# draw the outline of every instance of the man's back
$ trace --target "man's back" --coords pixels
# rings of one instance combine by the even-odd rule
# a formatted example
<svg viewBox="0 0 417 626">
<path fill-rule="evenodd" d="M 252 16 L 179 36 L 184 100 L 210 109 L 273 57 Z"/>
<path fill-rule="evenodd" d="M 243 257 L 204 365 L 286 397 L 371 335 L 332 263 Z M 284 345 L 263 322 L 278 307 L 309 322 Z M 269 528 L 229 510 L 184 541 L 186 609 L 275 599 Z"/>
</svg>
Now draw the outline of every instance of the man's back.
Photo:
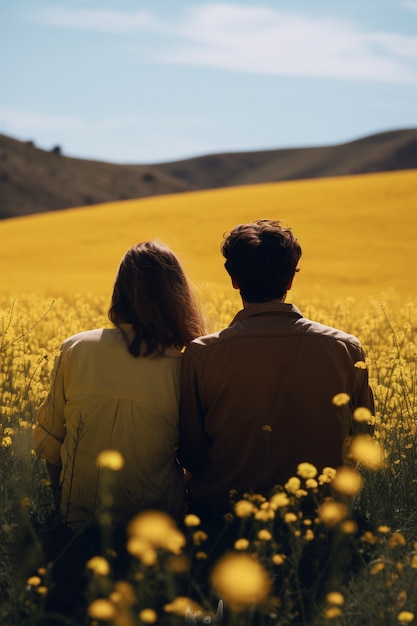
<svg viewBox="0 0 417 626">
<path fill-rule="evenodd" d="M 320 470 L 325 466 L 337 467 L 341 464 L 343 443 L 352 426 L 348 408 L 341 409 L 332 403 L 333 396 L 344 391 L 351 397 L 351 408 L 365 406 L 373 412 L 373 399 L 368 384 L 367 371 L 354 365 L 365 357 L 356 337 L 305 319 L 296 307 L 274 300 L 265 303 L 253 304 L 238 313 L 230 326 L 222 332 L 197 339 L 190 344 L 184 354 L 179 458 L 192 475 L 189 484 L 190 503 L 201 509 L 222 511 L 228 507 L 228 490 L 266 492 L 276 484 L 284 484 L 295 471 L 300 462 L 311 462 Z"/>
</svg>

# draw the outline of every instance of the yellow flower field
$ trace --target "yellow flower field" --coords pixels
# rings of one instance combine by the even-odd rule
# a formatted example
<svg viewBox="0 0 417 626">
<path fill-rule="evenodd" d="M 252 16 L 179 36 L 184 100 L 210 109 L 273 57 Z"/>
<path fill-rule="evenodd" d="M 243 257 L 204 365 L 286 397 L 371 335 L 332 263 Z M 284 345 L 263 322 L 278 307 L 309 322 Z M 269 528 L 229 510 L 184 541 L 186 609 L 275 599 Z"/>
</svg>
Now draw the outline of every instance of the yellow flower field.
<svg viewBox="0 0 417 626">
<path fill-rule="evenodd" d="M 73 298 L 76 293 L 109 294 L 119 260 L 130 245 L 146 239 L 161 238 L 182 258 L 191 279 L 199 286 L 207 282 L 228 286 L 228 281 L 219 250 L 223 233 L 231 229 L 235 224 L 260 218 L 282 219 L 293 229 L 303 248 L 303 255 L 294 288 L 294 297 L 306 298 L 318 293 L 324 298 L 351 296 L 362 301 L 369 295 L 377 296 L 388 288 L 394 287 L 402 296 L 415 294 L 416 288 L 413 273 L 417 260 L 417 170 L 278 183 L 196 192 L 106 204 L 0 221 L 0 269 L 2 293 L 14 296 L 30 291 L 40 291 L 51 297 L 62 295 Z"/>
<path fill-rule="evenodd" d="M 265 217 L 284 219 L 298 236 L 304 252 L 294 291 L 289 295 L 305 316 L 358 335 L 366 351 L 366 361 L 355 365 L 368 368 L 376 403 L 375 416 L 359 410 L 353 419 L 375 422 L 375 438 L 354 438 L 350 448 L 356 467 L 316 468 L 306 461 L 273 495 L 249 494 L 236 502 L 231 520 L 237 533 L 233 552 L 211 572 L 211 593 L 199 593 L 191 576 L 204 560 L 206 535 L 197 516 L 186 516 L 180 529 L 167 516 L 139 517 L 130 525 L 128 549 L 134 561 L 129 579 L 116 581 L 112 576 L 111 550 L 105 549 L 86 563 L 89 579 L 89 603 L 81 623 L 138 626 L 149 623 L 178 626 L 201 618 L 232 626 L 306 624 L 310 626 L 414 623 L 417 618 L 417 376 L 417 296 L 415 284 L 417 215 L 416 208 L 417 171 L 237 188 L 185 194 L 83 208 L 0 222 L 0 268 L 1 276 L 0 311 L 0 624 L 27 626 L 45 625 L 45 600 L 48 594 L 50 566 L 40 542 L 52 509 L 50 486 L 43 462 L 32 451 L 32 431 L 37 407 L 45 396 L 54 358 L 63 339 L 76 332 L 109 324 L 107 310 L 117 263 L 130 244 L 156 236 L 169 244 L 183 259 L 187 270 L 198 290 L 209 330 L 227 325 L 240 305 L 238 295 L 230 287 L 219 250 L 222 234 L 239 222 Z M 314 595 L 313 614 L 307 618 L 305 602 L 297 591 L 304 555 L 321 542 L 333 542 L 330 585 L 325 596 Z M 108 450 L 98 462 L 111 473 L 124 461 Z M 316 503 L 316 515 L 303 517 L 302 508 L 306 496 Z M 347 410 L 345 393 L 332 399 L 340 411 Z"/>
</svg>

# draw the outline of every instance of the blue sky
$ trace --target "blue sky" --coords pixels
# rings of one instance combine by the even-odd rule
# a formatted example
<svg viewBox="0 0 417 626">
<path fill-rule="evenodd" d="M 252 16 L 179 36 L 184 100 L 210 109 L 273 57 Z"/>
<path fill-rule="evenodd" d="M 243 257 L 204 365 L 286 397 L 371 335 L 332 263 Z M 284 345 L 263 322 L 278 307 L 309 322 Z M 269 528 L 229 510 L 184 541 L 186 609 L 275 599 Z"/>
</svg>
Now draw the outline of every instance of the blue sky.
<svg viewBox="0 0 417 626">
<path fill-rule="evenodd" d="M 60 144 L 65 155 L 126 163 L 153 163 L 218 152 L 333 144 L 390 129 L 417 127 L 417 0 L 351 0 L 347 2 L 316 0 L 231 0 L 224 2 L 177 0 L 0 0 L 0 132 L 24 140 L 32 140 L 45 150 Z"/>
</svg>

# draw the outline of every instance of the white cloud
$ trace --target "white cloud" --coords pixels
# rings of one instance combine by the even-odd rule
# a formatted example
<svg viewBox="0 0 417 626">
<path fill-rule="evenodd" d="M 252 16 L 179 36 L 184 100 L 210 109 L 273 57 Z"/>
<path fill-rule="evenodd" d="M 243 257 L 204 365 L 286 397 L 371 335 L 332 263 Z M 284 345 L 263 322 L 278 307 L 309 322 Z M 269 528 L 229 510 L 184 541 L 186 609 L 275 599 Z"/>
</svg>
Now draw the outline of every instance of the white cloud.
<svg viewBox="0 0 417 626">
<path fill-rule="evenodd" d="M 166 63 L 209 67 L 238 72 L 280 76 L 294 76 L 402 83 L 417 82 L 417 69 L 409 61 L 417 59 L 417 37 L 399 33 L 367 31 L 355 22 L 285 11 L 264 6 L 242 6 L 226 3 L 206 3 L 185 12 L 178 18 L 169 22 L 145 10 L 129 13 L 115 10 L 85 9 L 60 6 L 38 12 L 36 19 L 48 24 L 119 34 L 133 34 L 149 30 L 160 37 L 160 60 Z M 417 6 L 415 0 L 404 3 L 413 11 Z"/>
<path fill-rule="evenodd" d="M 41 23 L 51 25 L 82 30 L 104 32 L 116 34 L 125 34 L 135 32 L 144 28 L 150 28 L 154 22 L 150 12 L 143 10 L 130 13 L 115 10 L 67 7 L 63 6 L 58 6 L 40 9 L 32 13 L 32 19 Z"/>
<path fill-rule="evenodd" d="M 416 12 L 417 14 L 417 1 L 415 0 L 409 0 L 409 1 L 403 3 L 404 8 L 405 8 L 413 12 Z"/>
<path fill-rule="evenodd" d="M 417 71 L 405 62 L 405 58 L 417 58 L 417 38 L 405 35 L 364 31 L 354 23 L 328 17 L 314 17 L 260 7 L 245 7 L 228 4 L 209 4 L 191 11 L 180 31 L 184 41 L 163 57 L 166 61 L 194 65 L 202 65 L 238 71 L 272 75 L 303 76 L 391 82 L 416 82 Z"/>
</svg>

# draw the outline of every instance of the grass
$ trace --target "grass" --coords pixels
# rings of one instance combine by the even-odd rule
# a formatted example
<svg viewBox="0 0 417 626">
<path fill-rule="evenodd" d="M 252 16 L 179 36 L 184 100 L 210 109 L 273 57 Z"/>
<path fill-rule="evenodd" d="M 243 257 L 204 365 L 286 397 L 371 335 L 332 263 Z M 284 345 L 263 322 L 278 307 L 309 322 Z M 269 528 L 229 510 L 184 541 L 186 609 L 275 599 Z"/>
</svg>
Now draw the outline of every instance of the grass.
<svg viewBox="0 0 417 626">
<path fill-rule="evenodd" d="M 230 559 L 217 565 L 212 585 L 196 585 L 198 567 L 204 564 L 207 540 L 197 518 L 186 518 L 179 528 L 172 520 L 157 516 L 136 521 L 131 532 L 130 550 L 134 565 L 121 581 L 114 577 L 108 543 L 88 565 L 89 578 L 88 611 L 74 620 L 46 622 L 60 624 L 134 626 L 146 623 L 169 624 L 199 623 L 205 617 L 224 624 L 289 624 L 296 613 L 303 624 L 356 626 L 374 623 L 390 625 L 411 621 L 417 613 L 417 521 L 416 408 L 417 300 L 405 305 L 395 292 L 385 293 L 385 303 L 370 299 L 364 309 L 352 298 L 325 305 L 320 299 L 298 304 L 307 316 L 341 326 L 361 337 L 367 353 L 369 373 L 376 399 L 375 415 L 377 462 L 372 452 L 361 452 L 359 467 L 348 477 L 339 469 L 328 491 L 332 471 L 303 464 L 287 484 L 277 488 L 275 497 L 251 493 L 236 505 L 232 526 L 235 546 Z M 106 324 L 106 298 L 86 297 L 72 302 L 60 297 L 54 302 L 24 293 L 13 305 L 7 297 L 1 300 L 0 342 L 2 395 L 0 425 L 1 526 L 0 545 L 0 622 L 12 626 L 32 626 L 43 623 L 51 566 L 43 549 L 41 531 L 53 506 L 43 462 L 32 453 L 31 429 L 36 409 L 47 390 L 53 359 L 63 338 L 80 329 Z M 304 596 L 298 592 L 303 577 L 305 554 L 315 546 L 331 545 L 330 574 L 324 596 L 314 596 L 313 615 L 308 614 Z M 231 319 L 236 305 L 219 285 L 206 286 L 203 294 L 213 329 Z M 309 517 L 301 514 L 305 498 L 314 498 L 315 514 Z M 314 549 L 307 568 L 314 572 L 321 556 Z"/>
</svg>

